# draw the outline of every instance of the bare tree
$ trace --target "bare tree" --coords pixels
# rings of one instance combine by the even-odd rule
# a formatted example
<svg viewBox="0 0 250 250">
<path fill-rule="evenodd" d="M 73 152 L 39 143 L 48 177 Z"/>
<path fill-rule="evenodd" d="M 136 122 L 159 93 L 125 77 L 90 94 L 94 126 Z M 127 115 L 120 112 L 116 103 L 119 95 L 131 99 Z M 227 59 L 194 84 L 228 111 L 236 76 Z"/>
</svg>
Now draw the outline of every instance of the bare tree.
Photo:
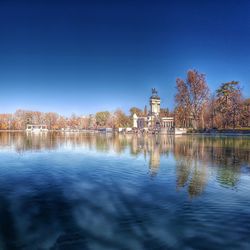
<svg viewBox="0 0 250 250">
<path fill-rule="evenodd" d="M 198 122 L 202 118 L 203 112 L 202 113 L 203 108 L 206 103 L 208 99 L 209 89 L 206 82 L 205 75 L 195 70 L 189 70 L 187 73 L 187 79 L 183 80 L 179 78 L 176 80 L 177 88 L 177 93 L 175 97 L 177 114 L 175 114 L 178 120 L 178 110 L 183 113 L 179 115 L 184 119 L 187 120 L 191 117 L 193 123 L 193 127 L 197 130 Z"/>
<path fill-rule="evenodd" d="M 239 82 L 235 81 L 230 81 L 232 82 L 223 83 L 217 91 L 217 111 L 221 114 L 222 122 L 224 128 L 228 127 L 232 127 L 234 128 L 236 127 L 242 113 L 242 106 L 243 100 L 241 91 L 239 86 Z"/>
</svg>

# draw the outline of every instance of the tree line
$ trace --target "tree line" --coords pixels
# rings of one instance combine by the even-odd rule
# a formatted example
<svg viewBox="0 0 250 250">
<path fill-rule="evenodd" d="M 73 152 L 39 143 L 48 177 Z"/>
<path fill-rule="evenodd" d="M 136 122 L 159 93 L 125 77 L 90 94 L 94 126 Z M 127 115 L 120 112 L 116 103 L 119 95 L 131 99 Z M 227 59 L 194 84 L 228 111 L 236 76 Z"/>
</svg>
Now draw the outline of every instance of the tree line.
<svg viewBox="0 0 250 250">
<path fill-rule="evenodd" d="M 209 129 L 213 128 L 220 129 L 220 128 L 227 129 L 232 129 L 246 127 L 250 127 L 250 98 L 244 98 L 240 84 L 238 81 L 232 81 L 221 84 L 215 93 L 211 93 L 207 84 L 205 74 L 200 73 L 196 70 L 188 70 L 186 79 L 182 79 L 178 78 L 176 81 L 177 92 L 175 96 L 175 111 L 174 109 L 176 127 L 188 127 L 196 129 Z"/>
<path fill-rule="evenodd" d="M 131 116 L 127 116 L 122 110 L 118 109 L 114 112 L 104 111 L 98 112 L 94 115 L 80 116 L 73 114 L 69 117 L 63 116 L 57 113 L 53 112 L 44 112 L 25 110 L 19 109 L 13 114 L 0 114 L 0 130 L 25 130 L 28 124 L 34 124 L 39 125 L 43 124 L 47 125 L 48 129 L 52 130 L 71 129 L 93 129 L 107 127 L 115 128 L 122 127 L 129 127 L 132 123 Z"/>
<path fill-rule="evenodd" d="M 160 112 L 160 116 L 174 116 L 176 127 L 181 127 L 197 129 L 206 129 L 221 128 L 225 129 L 229 128 L 250 127 L 250 99 L 243 96 L 239 81 L 234 81 L 222 83 L 214 93 L 211 92 L 206 81 L 206 76 L 196 70 L 188 70 L 186 79 L 177 78 L 176 83 L 175 108 L 172 112 L 167 108 L 161 108 Z M 120 109 L 113 112 L 107 111 L 100 111 L 93 115 L 79 116 L 72 114 L 69 118 L 54 112 L 47 112 L 32 111 L 19 109 L 13 114 L 0 114 L 0 130 L 24 130 L 28 124 L 46 124 L 50 130 L 73 129 L 92 129 L 109 127 L 111 128 L 128 127 L 132 127 L 132 121 L 134 112 L 138 116 L 147 116 L 149 112 L 146 105 L 143 110 L 137 107 L 131 107 L 128 115 Z"/>
</svg>

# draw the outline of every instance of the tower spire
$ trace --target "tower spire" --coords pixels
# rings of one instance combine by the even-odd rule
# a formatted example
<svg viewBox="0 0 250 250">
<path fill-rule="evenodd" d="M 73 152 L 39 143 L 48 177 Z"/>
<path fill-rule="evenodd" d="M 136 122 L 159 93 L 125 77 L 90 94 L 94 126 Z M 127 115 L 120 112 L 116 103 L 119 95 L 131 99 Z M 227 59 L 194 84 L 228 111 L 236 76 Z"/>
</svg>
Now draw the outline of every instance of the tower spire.
<svg viewBox="0 0 250 250">
<path fill-rule="evenodd" d="M 159 96 L 158 95 L 158 90 L 157 92 L 156 88 L 152 88 L 152 94 L 150 98 L 150 102 L 151 114 L 157 115 L 158 116 L 160 112 L 160 103 L 161 101 Z"/>
</svg>

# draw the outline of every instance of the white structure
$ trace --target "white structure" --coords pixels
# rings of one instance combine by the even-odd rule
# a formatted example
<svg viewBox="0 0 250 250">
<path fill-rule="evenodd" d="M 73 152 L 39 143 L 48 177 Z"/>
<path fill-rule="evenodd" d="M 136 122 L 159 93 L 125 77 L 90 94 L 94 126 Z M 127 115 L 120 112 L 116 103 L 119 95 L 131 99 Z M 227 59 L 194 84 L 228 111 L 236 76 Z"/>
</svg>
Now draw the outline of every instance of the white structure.
<svg viewBox="0 0 250 250">
<path fill-rule="evenodd" d="M 174 121 L 173 117 L 161 117 L 162 123 L 162 128 L 174 128 Z"/>
<path fill-rule="evenodd" d="M 44 124 L 40 125 L 28 124 L 26 128 L 26 131 L 29 132 L 47 132 L 48 130 L 47 125 L 42 125 Z"/>
<path fill-rule="evenodd" d="M 175 134 L 178 135 L 186 134 L 187 133 L 187 129 L 185 128 L 175 128 Z"/>
<path fill-rule="evenodd" d="M 152 89 L 152 96 L 150 98 L 150 107 L 151 115 L 159 116 L 160 114 L 160 105 L 161 101 L 159 96 L 157 95 L 157 91 L 154 89 Z"/>
<path fill-rule="evenodd" d="M 174 133 L 174 118 L 172 117 L 162 116 L 160 112 L 160 108 L 161 100 L 155 88 L 152 89 L 152 94 L 149 101 L 150 107 L 150 111 L 142 116 L 139 117 L 135 114 L 133 114 L 133 127 L 138 129 L 142 129 L 146 130 L 147 129 L 156 130 L 162 133 L 170 133 L 170 132 Z"/>
<path fill-rule="evenodd" d="M 137 125 L 138 121 L 138 117 L 135 112 L 133 115 L 133 127 L 136 128 L 138 127 L 138 123 Z"/>
</svg>

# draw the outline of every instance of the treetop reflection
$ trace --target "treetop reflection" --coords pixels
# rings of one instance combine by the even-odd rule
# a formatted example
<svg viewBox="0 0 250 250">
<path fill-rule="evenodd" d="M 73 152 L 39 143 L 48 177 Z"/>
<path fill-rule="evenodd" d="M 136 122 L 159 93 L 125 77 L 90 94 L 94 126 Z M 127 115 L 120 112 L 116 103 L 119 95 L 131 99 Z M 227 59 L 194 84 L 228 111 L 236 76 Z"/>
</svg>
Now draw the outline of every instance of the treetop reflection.
<svg viewBox="0 0 250 250">
<path fill-rule="evenodd" d="M 209 179 L 208 173 L 208 169 L 212 168 L 216 169 L 216 178 L 219 183 L 225 187 L 236 188 L 242 170 L 250 171 L 250 137 L 216 137 L 194 136 L 182 136 L 178 137 L 168 136 L 140 136 L 132 134 L 128 135 L 82 134 L 45 133 L 41 134 L 19 133 L 3 133 L 0 133 L 0 149 L 14 150 L 19 153 L 24 153 L 27 151 L 57 150 L 61 148 L 77 148 L 86 147 L 90 150 L 106 153 L 111 151 L 117 154 L 123 154 L 128 151 L 131 157 L 142 155 L 148 161 L 149 172 L 152 177 L 156 176 L 161 165 L 161 160 L 167 159 L 171 154 L 175 160 L 176 182 L 177 191 L 185 187 L 191 198 L 202 193 Z"/>
</svg>

